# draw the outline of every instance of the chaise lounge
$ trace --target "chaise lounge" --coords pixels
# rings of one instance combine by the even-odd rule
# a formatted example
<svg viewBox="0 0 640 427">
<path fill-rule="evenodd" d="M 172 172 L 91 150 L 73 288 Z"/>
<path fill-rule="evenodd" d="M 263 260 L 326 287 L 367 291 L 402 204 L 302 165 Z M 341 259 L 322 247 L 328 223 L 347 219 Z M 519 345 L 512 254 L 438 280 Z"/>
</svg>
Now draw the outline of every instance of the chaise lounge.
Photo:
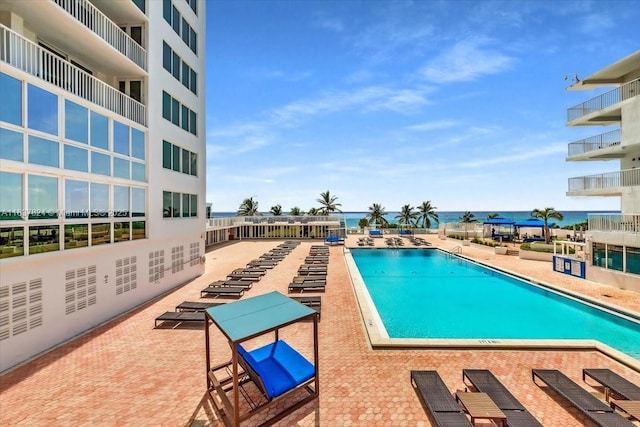
<svg viewBox="0 0 640 427">
<path fill-rule="evenodd" d="M 535 384 L 536 377 L 543 382 L 551 389 L 570 402 L 576 408 L 596 424 L 603 427 L 631 427 L 635 426 L 634 424 L 617 413 L 602 401 L 591 394 L 558 370 L 538 369 L 532 369 L 532 379 Z"/>
<path fill-rule="evenodd" d="M 201 297 L 231 297 L 240 298 L 244 294 L 245 288 L 243 287 L 223 286 L 211 285 L 201 290 Z"/>
<path fill-rule="evenodd" d="M 640 387 L 632 383 L 623 377 L 609 369 L 583 369 L 583 373 L 582 375 L 583 381 L 586 381 L 586 377 L 589 377 L 600 384 L 605 388 L 605 400 L 609 400 L 609 398 L 612 394 L 617 397 L 620 397 L 627 400 L 633 400 L 640 401 Z"/>
<path fill-rule="evenodd" d="M 438 427 L 472 427 L 471 423 L 437 372 L 432 370 L 426 370 L 424 371 L 411 371 L 411 382 L 422 403 L 428 410 L 433 420 Z"/>
<path fill-rule="evenodd" d="M 158 324 L 164 322 L 176 322 L 180 323 L 185 322 L 202 322 L 206 319 L 203 311 L 193 311 L 175 312 L 167 311 L 155 319 L 155 327 L 158 327 Z"/>
</svg>

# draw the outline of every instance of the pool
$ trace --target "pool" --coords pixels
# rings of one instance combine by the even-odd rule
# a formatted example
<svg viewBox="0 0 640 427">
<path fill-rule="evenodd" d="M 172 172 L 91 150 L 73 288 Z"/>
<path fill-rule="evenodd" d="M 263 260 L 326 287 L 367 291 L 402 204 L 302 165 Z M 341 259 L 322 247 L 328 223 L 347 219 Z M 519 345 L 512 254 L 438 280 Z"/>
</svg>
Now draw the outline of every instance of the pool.
<svg viewBox="0 0 640 427">
<path fill-rule="evenodd" d="M 373 334 L 384 341 L 424 339 L 459 345 L 463 343 L 514 346 L 596 348 L 614 356 L 630 357 L 640 362 L 640 320 L 632 315 L 619 315 L 543 286 L 534 284 L 435 249 L 349 249 L 356 271 L 351 271 L 355 286 L 360 280 L 365 288 L 356 291 L 368 327 L 377 329 Z"/>
</svg>

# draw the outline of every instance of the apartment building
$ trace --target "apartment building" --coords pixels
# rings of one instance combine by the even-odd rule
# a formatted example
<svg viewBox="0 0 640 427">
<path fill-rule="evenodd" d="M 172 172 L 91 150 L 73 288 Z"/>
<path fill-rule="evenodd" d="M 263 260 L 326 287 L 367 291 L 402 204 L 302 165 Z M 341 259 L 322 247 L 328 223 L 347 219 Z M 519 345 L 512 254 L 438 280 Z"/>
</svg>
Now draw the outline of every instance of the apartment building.
<svg viewBox="0 0 640 427">
<path fill-rule="evenodd" d="M 602 133 L 569 144 L 567 161 L 602 161 L 605 172 L 601 174 L 569 178 L 567 196 L 603 196 L 620 198 L 620 213 L 589 215 L 586 237 L 588 256 L 586 274 L 588 279 L 622 288 L 640 292 L 640 95 L 640 50 L 572 84 L 568 90 L 598 90 L 598 95 L 568 109 L 567 126 L 599 126 Z"/>
<path fill-rule="evenodd" d="M 1 0 L 0 13 L 0 371 L 4 371 L 137 306 L 203 273 L 204 265 L 206 136 L 205 131 L 205 0 Z"/>
</svg>

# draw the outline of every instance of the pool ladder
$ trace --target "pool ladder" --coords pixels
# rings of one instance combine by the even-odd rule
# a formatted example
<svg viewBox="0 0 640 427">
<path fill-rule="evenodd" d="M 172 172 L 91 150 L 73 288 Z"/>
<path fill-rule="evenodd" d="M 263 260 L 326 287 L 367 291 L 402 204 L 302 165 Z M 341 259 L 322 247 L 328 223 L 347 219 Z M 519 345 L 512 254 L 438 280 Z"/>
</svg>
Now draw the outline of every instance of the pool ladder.
<svg viewBox="0 0 640 427">
<path fill-rule="evenodd" d="M 451 257 L 455 254 L 457 253 L 460 254 L 462 253 L 462 247 L 460 246 L 455 246 L 455 247 L 448 251 L 449 257 Z"/>
</svg>

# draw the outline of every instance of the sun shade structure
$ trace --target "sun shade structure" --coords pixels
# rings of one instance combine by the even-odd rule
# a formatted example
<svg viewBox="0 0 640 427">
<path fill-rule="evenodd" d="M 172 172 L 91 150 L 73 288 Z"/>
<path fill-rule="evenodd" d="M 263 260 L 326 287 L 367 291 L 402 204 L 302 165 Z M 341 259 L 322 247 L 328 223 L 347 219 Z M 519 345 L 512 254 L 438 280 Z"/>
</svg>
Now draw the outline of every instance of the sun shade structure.
<svg viewBox="0 0 640 427">
<path fill-rule="evenodd" d="M 210 308 L 205 311 L 205 336 L 207 379 L 207 389 L 217 413 L 227 426 L 238 426 L 242 422 L 275 405 L 294 391 L 303 391 L 299 400 L 291 401 L 289 406 L 276 413 L 274 408 L 269 412 L 270 417 L 259 425 L 264 426 L 272 424 L 319 396 L 318 371 L 318 313 L 313 309 L 276 291 L 266 294 Z M 284 340 L 279 337 L 279 329 L 301 322 L 300 327 L 307 327 L 311 319 L 313 326 L 313 361 L 308 360 Z M 212 323 L 218 328 L 227 339 L 231 350 L 231 360 L 220 365 L 211 366 L 211 356 L 210 327 Z M 253 350 L 247 350 L 247 342 L 252 339 L 270 333 L 274 334 L 273 342 Z M 253 382 L 263 395 L 260 401 L 254 402 L 242 387 L 246 382 Z M 246 399 L 251 409 L 241 414 L 240 401 L 241 394 Z"/>
</svg>

